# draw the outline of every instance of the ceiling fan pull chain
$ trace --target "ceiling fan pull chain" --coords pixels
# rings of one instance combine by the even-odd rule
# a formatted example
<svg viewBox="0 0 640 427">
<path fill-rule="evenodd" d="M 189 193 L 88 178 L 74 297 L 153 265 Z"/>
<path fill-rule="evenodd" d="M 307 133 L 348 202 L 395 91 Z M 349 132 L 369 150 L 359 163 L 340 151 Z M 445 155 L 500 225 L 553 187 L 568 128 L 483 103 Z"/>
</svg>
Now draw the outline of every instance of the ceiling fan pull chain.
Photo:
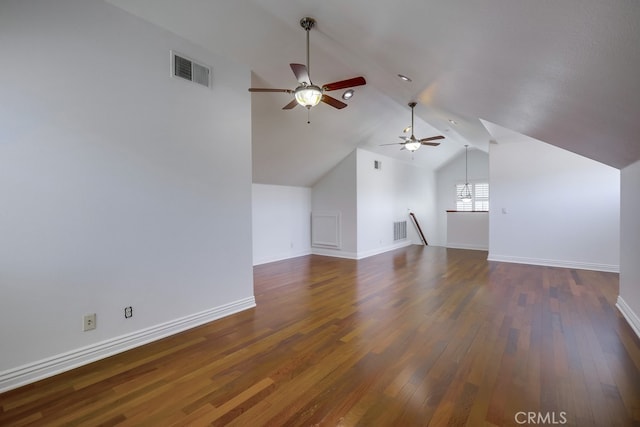
<svg viewBox="0 0 640 427">
<path fill-rule="evenodd" d="M 310 124 L 310 108 L 309 109 L 308 107 L 307 112 L 308 117 L 307 124 Z"/>
</svg>

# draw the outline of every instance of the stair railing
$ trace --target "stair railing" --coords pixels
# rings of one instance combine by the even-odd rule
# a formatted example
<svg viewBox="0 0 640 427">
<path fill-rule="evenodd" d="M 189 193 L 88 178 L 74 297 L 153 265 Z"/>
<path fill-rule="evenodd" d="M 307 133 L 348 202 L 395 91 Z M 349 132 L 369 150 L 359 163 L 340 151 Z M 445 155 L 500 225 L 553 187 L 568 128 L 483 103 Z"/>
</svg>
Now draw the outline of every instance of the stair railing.
<svg viewBox="0 0 640 427">
<path fill-rule="evenodd" d="M 412 221 L 416 228 L 420 237 L 420 238 L 424 245 L 428 245 L 428 243 L 421 228 L 417 219 L 414 213 L 410 211 L 409 216 L 411 217 Z"/>
</svg>

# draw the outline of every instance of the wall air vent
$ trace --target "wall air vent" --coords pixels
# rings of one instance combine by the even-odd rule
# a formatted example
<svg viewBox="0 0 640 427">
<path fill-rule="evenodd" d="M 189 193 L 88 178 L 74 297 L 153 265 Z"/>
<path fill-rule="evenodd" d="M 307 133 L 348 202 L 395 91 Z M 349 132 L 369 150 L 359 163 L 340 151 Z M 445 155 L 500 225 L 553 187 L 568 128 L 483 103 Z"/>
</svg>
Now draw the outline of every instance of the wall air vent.
<svg viewBox="0 0 640 427">
<path fill-rule="evenodd" d="M 379 170 L 383 169 L 382 168 L 382 162 L 378 160 L 374 160 L 374 169 Z"/>
<path fill-rule="evenodd" d="M 394 241 L 403 240 L 407 238 L 407 222 L 406 220 L 404 221 L 395 222 L 393 223 L 394 229 Z"/>
<path fill-rule="evenodd" d="M 172 76 L 177 77 L 208 87 L 210 87 L 211 75 L 210 67 L 201 64 L 181 54 L 171 51 L 171 70 Z"/>
</svg>

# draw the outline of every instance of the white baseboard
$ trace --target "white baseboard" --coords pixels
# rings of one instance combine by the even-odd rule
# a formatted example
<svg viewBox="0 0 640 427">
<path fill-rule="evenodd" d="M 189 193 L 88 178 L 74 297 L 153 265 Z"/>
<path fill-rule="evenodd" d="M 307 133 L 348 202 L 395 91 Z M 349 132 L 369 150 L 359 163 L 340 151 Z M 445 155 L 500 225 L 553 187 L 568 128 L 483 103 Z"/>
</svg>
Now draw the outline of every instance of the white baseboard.
<svg viewBox="0 0 640 427">
<path fill-rule="evenodd" d="M 331 249 L 319 248 L 316 247 L 312 248 L 312 254 L 326 256 L 358 260 L 387 252 L 409 246 L 414 245 L 409 239 L 400 243 L 395 244 L 373 249 L 368 251 L 357 252 L 357 253 Z"/>
<path fill-rule="evenodd" d="M 253 266 L 265 264 L 299 257 L 309 255 L 312 253 L 310 249 L 304 251 L 293 253 L 282 254 L 274 256 L 269 257 L 265 257 L 254 261 Z"/>
<path fill-rule="evenodd" d="M 362 252 L 358 252 L 357 259 L 361 259 L 380 254 L 412 245 L 413 244 L 410 240 L 406 240 L 395 244 L 374 249 L 367 251 Z"/>
<path fill-rule="evenodd" d="M 447 243 L 447 248 L 457 249 L 476 250 L 484 251 L 488 251 L 489 248 L 486 246 L 472 245 L 461 243 L 463 244 L 451 243 Z"/>
<path fill-rule="evenodd" d="M 15 368 L 0 372 L 0 393 L 85 365 L 140 346 L 210 322 L 247 309 L 255 307 L 255 298 L 251 296 L 243 299 L 147 328 L 97 343 Z"/>
<path fill-rule="evenodd" d="M 640 318 L 623 299 L 621 296 L 618 296 L 616 306 L 622 314 L 629 324 L 639 339 L 640 337 Z"/>
<path fill-rule="evenodd" d="M 351 259 L 358 259 L 357 254 L 353 252 L 349 252 L 341 250 L 333 249 L 328 249 L 316 247 L 312 247 L 311 253 L 315 255 L 327 256 L 332 257 Z"/>
<path fill-rule="evenodd" d="M 619 273 L 619 265 L 615 265 L 583 262 L 574 261 L 554 260 L 534 258 L 500 255 L 493 254 L 489 253 L 488 258 L 489 261 L 493 261 L 515 263 L 535 265 L 555 267 L 578 269 L 601 271 Z"/>
</svg>

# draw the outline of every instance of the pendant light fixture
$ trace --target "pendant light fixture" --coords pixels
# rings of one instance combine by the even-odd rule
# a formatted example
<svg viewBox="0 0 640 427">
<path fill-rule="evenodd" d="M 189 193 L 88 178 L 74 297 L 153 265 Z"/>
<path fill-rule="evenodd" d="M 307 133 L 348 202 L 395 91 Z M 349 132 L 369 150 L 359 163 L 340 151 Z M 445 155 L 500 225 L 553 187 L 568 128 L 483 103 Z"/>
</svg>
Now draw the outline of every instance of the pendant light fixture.
<svg viewBox="0 0 640 427">
<path fill-rule="evenodd" d="M 465 145 L 465 183 L 458 195 L 459 199 L 465 202 L 470 202 L 472 199 L 472 195 L 468 181 L 468 145 Z"/>
</svg>

